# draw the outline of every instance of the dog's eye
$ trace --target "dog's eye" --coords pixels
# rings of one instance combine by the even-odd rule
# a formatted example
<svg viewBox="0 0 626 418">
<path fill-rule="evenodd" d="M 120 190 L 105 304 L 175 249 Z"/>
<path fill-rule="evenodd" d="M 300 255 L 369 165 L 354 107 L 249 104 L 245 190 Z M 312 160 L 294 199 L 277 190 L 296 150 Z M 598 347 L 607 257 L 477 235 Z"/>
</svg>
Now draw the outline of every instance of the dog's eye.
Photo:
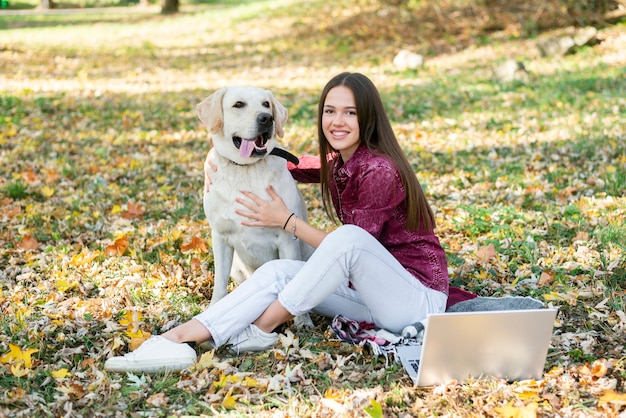
<svg viewBox="0 0 626 418">
<path fill-rule="evenodd" d="M 241 108 L 245 107 L 245 103 L 241 101 L 238 101 L 234 103 L 233 107 L 236 108 Z"/>
<path fill-rule="evenodd" d="M 270 104 L 269 101 L 266 101 L 262 103 L 263 107 L 270 108 Z"/>
</svg>

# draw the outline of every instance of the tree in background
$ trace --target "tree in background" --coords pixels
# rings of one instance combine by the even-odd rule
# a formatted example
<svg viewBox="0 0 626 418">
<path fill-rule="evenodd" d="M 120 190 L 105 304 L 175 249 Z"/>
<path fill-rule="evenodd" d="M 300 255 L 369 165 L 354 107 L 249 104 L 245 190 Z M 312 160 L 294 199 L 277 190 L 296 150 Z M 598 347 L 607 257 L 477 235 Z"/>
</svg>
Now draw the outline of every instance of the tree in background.
<svg viewBox="0 0 626 418">
<path fill-rule="evenodd" d="M 164 14 L 170 14 L 177 13 L 179 10 L 179 0 L 161 0 L 161 7 L 162 5 L 161 13 Z"/>
</svg>

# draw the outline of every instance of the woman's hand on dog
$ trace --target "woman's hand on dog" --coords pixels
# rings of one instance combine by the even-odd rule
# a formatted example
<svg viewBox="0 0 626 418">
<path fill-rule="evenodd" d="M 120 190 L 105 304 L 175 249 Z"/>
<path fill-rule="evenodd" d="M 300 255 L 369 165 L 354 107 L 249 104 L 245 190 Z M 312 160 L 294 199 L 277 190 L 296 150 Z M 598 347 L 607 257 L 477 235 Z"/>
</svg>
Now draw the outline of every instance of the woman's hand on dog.
<svg viewBox="0 0 626 418">
<path fill-rule="evenodd" d="M 276 227 L 282 228 L 287 218 L 291 215 L 291 211 L 288 209 L 283 200 L 276 192 L 271 185 L 266 188 L 271 200 L 265 200 L 253 193 L 245 191 L 242 192 L 246 198 L 237 198 L 236 202 L 246 207 L 248 210 L 235 209 L 235 213 L 242 216 L 247 220 L 242 221 L 242 225 L 251 226 Z"/>
</svg>

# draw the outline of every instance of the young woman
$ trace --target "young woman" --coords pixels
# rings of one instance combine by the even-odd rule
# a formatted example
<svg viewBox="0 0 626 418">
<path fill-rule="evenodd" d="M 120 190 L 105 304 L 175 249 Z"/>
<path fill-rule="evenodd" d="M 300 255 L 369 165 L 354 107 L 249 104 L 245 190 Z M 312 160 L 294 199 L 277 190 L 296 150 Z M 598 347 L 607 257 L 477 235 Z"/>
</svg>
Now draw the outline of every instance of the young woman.
<svg viewBox="0 0 626 418">
<path fill-rule="evenodd" d="M 340 314 L 353 320 L 373 323 L 377 326 L 398 333 L 407 325 L 423 320 L 429 313 L 445 311 L 448 294 L 448 280 L 446 256 L 434 231 L 434 216 L 421 187 L 396 138 L 376 87 L 366 76 L 358 73 L 342 73 L 331 79 L 321 93 L 318 119 L 319 155 L 327 158 L 311 157 L 303 159 L 303 168 L 293 168 L 292 173 L 297 180 L 320 181 L 325 210 L 334 220 L 338 217 L 342 225 L 329 233 L 315 228 L 293 214 L 273 189 L 267 189 L 272 200 L 266 201 L 246 191 L 238 201 L 243 207 L 235 212 L 245 218 L 243 225 L 284 228 L 313 247 L 315 251 L 307 262 L 281 259 L 268 262 L 225 297 L 189 321 L 147 341 L 133 352 L 106 360 L 105 370 L 147 372 L 184 369 L 196 362 L 196 353 L 191 344 L 208 341 L 216 347 L 227 343 L 234 352 L 265 350 L 277 342 L 278 337 L 274 329 L 295 316 L 311 311 L 330 317 Z"/>
</svg>

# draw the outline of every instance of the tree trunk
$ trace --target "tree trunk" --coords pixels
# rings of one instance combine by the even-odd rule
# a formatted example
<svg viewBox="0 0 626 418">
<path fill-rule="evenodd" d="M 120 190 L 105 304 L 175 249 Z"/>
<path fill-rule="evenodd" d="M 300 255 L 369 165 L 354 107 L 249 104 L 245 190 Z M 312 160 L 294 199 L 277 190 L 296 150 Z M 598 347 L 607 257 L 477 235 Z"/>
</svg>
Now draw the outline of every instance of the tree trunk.
<svg viewBox="0 0 626 418">
<path fill-rule="evenodd" d="M 55 8 L 55 6 L 53 0 L 41 0 L 40 7 L 40 9 L 47 10 Z"/>
<path fill-rule="evenodd" d="M 179 0 L 162 0 L 162 8 L 161 13 L 164 14 L 170 14 L 177 13 L 179 10 Z"/>
</svg>

